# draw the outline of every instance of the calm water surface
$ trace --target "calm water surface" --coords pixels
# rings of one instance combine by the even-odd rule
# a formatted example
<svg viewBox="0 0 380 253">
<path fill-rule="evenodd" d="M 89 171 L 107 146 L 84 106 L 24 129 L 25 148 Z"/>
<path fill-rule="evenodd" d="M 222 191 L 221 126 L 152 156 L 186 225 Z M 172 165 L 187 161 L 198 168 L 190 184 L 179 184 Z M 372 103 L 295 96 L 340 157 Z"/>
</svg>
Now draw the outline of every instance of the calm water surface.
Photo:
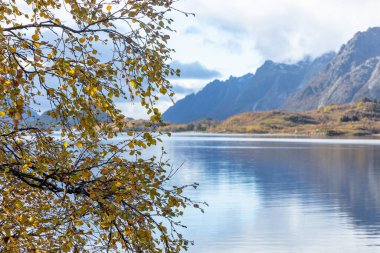
<svg viewBox="0 0 380 253">
<path fill-rule="evenodd" d="M 246 136 L 206 135 L 175 135 L 164 142 L 168 157 L 175 166 L 183 165 L 176 177 L 177 184 L 200 182 L 199 190 L 187 192 L 194 199 L 207 201 L 209 205 L 204 215 L 197 211 L 187 211 L 184 221 L 188 226 L 186 236 L 196 242 L 189 252 L 237 252 L 241 253 L 250 252 L 270 253 L 281 252 L 316 252 L 320 253 L 339 252 L 380 252 L 380 140 L 329 140 L 287 139 L 259 139 Z"/>
</svg>

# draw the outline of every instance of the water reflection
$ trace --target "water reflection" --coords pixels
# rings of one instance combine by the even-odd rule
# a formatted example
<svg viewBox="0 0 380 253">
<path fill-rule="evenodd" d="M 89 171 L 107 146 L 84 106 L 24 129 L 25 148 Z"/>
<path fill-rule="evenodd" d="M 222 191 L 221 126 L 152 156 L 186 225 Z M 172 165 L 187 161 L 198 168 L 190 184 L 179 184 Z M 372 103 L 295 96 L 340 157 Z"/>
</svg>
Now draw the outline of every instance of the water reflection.
<svg viewBox="0 0 380 253">
<path fill-rule="evenodd" d="M 187 234 L 197 242 L 191 252 L 322 252 L 380 252 L 380 155 L 380 147 L 377 142 L 366 144 L 335 143 L 284 142 L 276 142 L 264 140 L 210 136 L 199 137 L 185 136 L 176 136 L 164 141 L 170 159 L 177 165 L 185 162 L 176 179 L 180 185 L 196 181 L 202 185 L 198 191 L 190 192 L 193 198 L 207 201 L 210 205 L 204 215 L 192 211 L 188 212 L 185 221 L 189 226 Z"/>
</svg>

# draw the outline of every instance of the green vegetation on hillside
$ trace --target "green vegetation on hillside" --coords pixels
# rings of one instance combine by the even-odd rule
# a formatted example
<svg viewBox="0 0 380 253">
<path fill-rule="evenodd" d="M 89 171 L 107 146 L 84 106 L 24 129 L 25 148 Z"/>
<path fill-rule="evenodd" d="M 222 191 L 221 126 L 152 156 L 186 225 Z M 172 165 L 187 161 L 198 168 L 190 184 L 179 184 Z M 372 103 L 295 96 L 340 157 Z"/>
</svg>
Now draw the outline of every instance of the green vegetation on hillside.
<svg viewBox="0 0 380 253">
<path fill-rule="evenodd" d="M 130 121 L 128 125 L 128 130 L 145 130 L 149 129 L 157 131 L 170 132 L 184 132 L 189 131 L 215 133 L 242 133 L 265 134 L 285 134 L 298 135 L 321 136 L 336 136 L 340 135 L 361 136 L 375 135 L 380 133 L 380 102 L 364 99 L 357 103 L 342 105 L 332 105 L 323 107 L 317 110 L 301 113 L 288 113 L 277 111 L 251 112 L 244 113 L 233 116 L 223 121 L 217 121 L 208 119 L 187 124 L 166 124 L 153 127 L 142 120 L 134 121 Z"/>
</svg>

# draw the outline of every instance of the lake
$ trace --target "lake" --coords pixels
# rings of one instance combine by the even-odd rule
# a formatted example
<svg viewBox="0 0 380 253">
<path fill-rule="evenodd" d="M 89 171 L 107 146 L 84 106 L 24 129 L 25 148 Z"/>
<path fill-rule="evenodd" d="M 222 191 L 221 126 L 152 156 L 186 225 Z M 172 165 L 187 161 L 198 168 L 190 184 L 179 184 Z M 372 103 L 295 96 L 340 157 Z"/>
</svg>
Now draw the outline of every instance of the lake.
<svg viewBox="0 0 380 253">
<path fill-rule="evenodd" d="M 255 138 L 250 136 L 218 135 L 177 134 L 169 138 L 164 138 L 164 145 L 172 164 L 177 167 L 183 164 L 175 179 L 177 184 L 200 183 L 198 190 L 186 192 L 194 199 L 207 201 L 209 205 L 203 215 L 200 211 L 188 210 L 183 220 L 188 227 L 185 233 L 188 238 L 195 241 L 195 246 L 191 247 L 190 252 L 237 252 L 241 253 L 250 252 L 270 253 L 279 252 L 327 252 L 380 252 L 380 140 L 286 139 L 264 138 Z"/>
</svg>

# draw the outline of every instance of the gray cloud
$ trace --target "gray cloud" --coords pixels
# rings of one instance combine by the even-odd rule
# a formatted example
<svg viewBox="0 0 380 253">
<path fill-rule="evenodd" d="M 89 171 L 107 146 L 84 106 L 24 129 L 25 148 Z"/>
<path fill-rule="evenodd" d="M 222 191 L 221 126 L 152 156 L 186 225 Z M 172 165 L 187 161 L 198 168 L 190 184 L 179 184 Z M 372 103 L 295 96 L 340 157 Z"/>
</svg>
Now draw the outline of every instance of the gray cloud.
<svg viewBox="0 0 380 253">
<path fill-rule="evenodd" d="M 203 39 L 203 44 L 207 46 L 207 45 L 214 46 L 218 46 L 218 44 L 214 41 L 208 38 L 204 38 L 206 39 Z"/>
<path fill-rule="evenodd" d="M 345 1 L 339 0 L 310 0 L 306 1 L 292 0 L 277 1 L 273 0 L 237 0 L 233 1 L 219 0 L 194 0 L 184 1 L 184 5 L 189 10 L 197 13 L 195 26 L 202 30 L 203 40 L 212 38 L 219 46 L 210 44 L 205 45 L 206 49 L 199 54 L 205 54 L 205 52 L 214 52 L 216 60 L 213 64 L 208 63 L 209 67 L 221 65 L 218 56 L 223 54 L 222 49 L 230 53 L 242 55 L 241 59 L 229 57 L 223 64 L 229 64 L 229 70 L 233 69 L 237 66 L 252 64 L 246 61 L 253 58 L 244 57 L 251 52 L 262 60 L 269 59 L 277 61 L 297 61 L 307 54 L 317 56 L 328 51 L 336 50 L 358 31 L 363 31 L 372 26 L 380 26 L 380 17 L 377 12 L 380 7 L 380 0 L 364 0 L 360 1 L 350 0 Z M 242 51 L 234 47 L 226 48 L 221 44 L 226 44 L 229 40 L 242 45 Z M 196 55 L 200 61 L 205 62 L 201 55 Z M 231 49 L 236 50 L 231 53 Z"/>
<path fill-rule="evenodd" d="M 227 50 L 229 53 L 234 54 L 238 54 L 236 55 L 242 54 L 243 50 L 242 46 L 238 40 L 232 39 L 223 39 L 223 41 L 219 41 L 213 40 L 207 38 L 203 40 L 203 44 L 206 46 L 220 47 L 221 48 L 224 50 Z"/>
<path fill-rule="evenodd" d="M 242 47 L 239 42 L 240 41 L 229 39 L 231 40 L 229 40 L 224 44 L 223 45 L 230 52 L 234 54 L 241 54 L 243 51 Z"/>
<path fill-rule="evenodd" d="M 221 76 L 220 72 L 213 70 L 208 69 L 204 66 L 199 63 L 200 62 L 186 63 L 182 63 L 178 61 L 174 61 L 171 63 L 171 67 L 176 69 L 180 69 L 181 71 L 181 79 L 207 79 L 216 78 Z"/>
<path fill-rule="evenodd" d="M 278 61 L 285 61 L 291 59 L 295 61 L 300 59 L 306 54 L 311 54 L 318 55 L 337 47 L 340 43 L 335 41 L 344 41 L 342 34 L 338 34 L 333 40 L 327 40 L 329 34 L 336 34 L 335 28 L 331 28 L 320 23 L 313 17 L 309 17 L 300 7 L 294 7 L 290 11 L 277 13 L 268 13 L 268 17 L 259 16 L 257 17 L 252 13 L 253 17 L 246 18 L 245 23 L 238 19 L 231 19 L 222 15 L 213 16 L 211 15 L 203 17 L 203 21 L 225 35 L 223 39 L 216 43 L 225 48 L 230 52 L 236 54 L 241 54 L 243 51 L 240 45 L 240 41 L 250 41 L 255 51 L 259 53 L 263 59 L 270 59 Z M 260 25 L 252 26 L 248 23 L 256 23 Z"/>
<path fill-rule="evenodd" d="M 173 84 L 173 91 L 177 94 L 188 94 L 192 93 L 197 89 L 192 88 L 188 88 L 177 84 Z"/>
<path fill-rule="evenodd" d="M 223 16 L 215 15 L 205 15 L 201 17 L 199 21 L 212 27 L 219 31 L 233 35 L 236 39 L 247 34 L 247 27 L 238 22 L 229 19 Z"/>
<path fill-rule="evenodd" d="M 186 34 L 201 34 L 202 32 L 198 27 L 194 26 L 190 26 L 183 32 Z"/>
</svg>

